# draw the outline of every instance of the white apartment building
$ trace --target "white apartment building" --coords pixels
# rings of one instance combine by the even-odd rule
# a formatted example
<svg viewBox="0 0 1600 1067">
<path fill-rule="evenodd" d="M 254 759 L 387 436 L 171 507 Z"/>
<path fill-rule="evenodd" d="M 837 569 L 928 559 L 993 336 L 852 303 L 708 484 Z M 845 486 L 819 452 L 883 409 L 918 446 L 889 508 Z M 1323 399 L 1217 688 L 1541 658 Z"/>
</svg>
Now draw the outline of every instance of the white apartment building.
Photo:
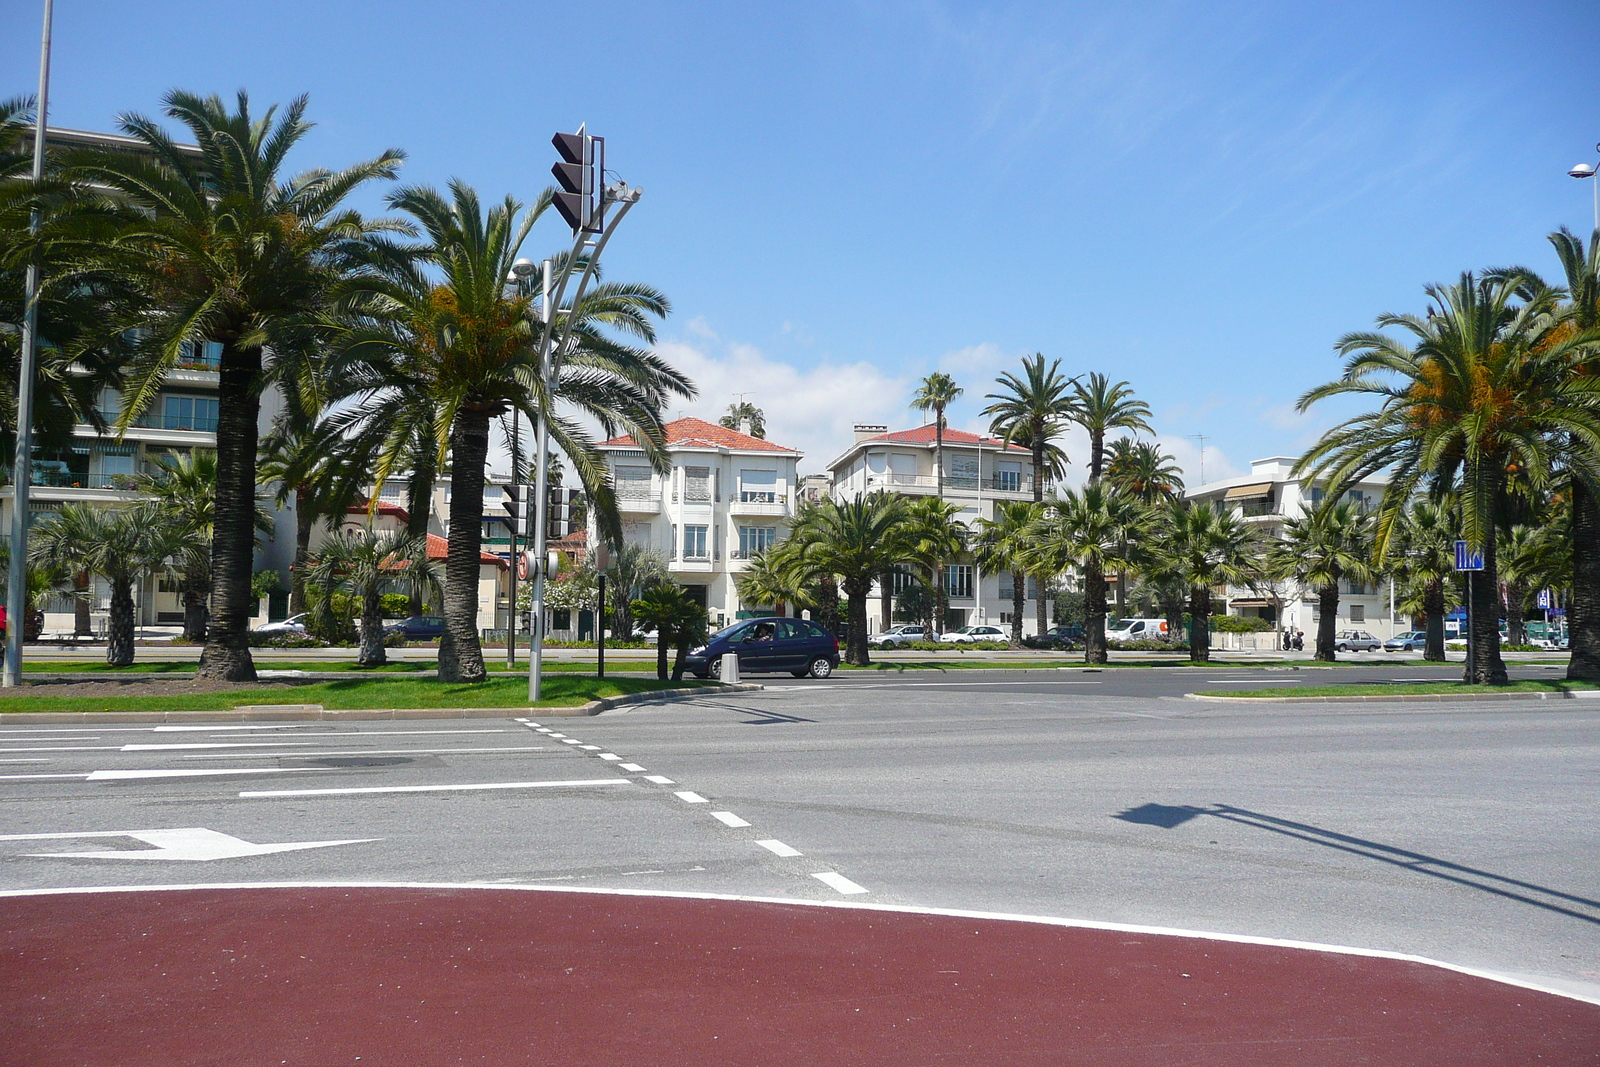
<svg viewBox="0 0 1600 1067">
<path fill-rule="evenodd" d="M 1281 539 L 1285 520 L 1303 517 L 1324 502 L 1324 488 L 1296 477 L 1291 472 L 1296 460 L 1291 457 L 1271 457 L 1252 461 L 1250 474 L 1209 483 L 1184 492 L 1186 500 L 1221 504 L 1260 529 L 1265 537 Z M 1218 606 L 1218 612 L 1264 617 L 1280 630 L 1287 626 L 1314 636 L 1321 615 L 1316 593 L 1288 581 L 1261 590 L 1233 587 L 1226 589 L 1226 607 Z M 1391 588 L 1387 579 L 1376 582 L 1341 581 L 1337 629 L 1361 629 L 1383 640 L 1410 628 L 1408 619 L 1391 614 Z M 1357 504 L 1376 506 L 1388 483 L 1384 476 L 1372 476 L 1351 488 L 1345 496 Z"/>
<path fill-rule="evenodd" d="M 787 536 L 795 512 L 799 486 L 797 465 L 803 453 L 742 432 L 694 418 L 681 418 L 664 426 L 671 467 L 666 475 L 656 472 L 632 437 L 619 437 L 600 444 L 616 486 L 625 542 L 650 547 L 666 558 L 672 578 L 708 609 L 714 629 L 751 614 L 766 614 L 771 606 L 742 603 L 734 583 L 754 554 Z M 591 518 L 590 542 L 598 539 Z"/>
<path fill-rule="evenodd" d="M 975 528 L 978 518 L 993 519 L 995 501 L 1032 501 L 1031 451 L 1004 441 L 946 427 L 943 436 L 944 471 L 938 469 L 935 426 L 931 424 L 890 433 L 885 425 L 856 425 L 853 444 L 829 464 L 833 499 L 844 502 L 882 489 L 908 496 L 938 496 L 942 485 L 945 500 L 960 507 L 960 520 Z M 1012 579 L 1010 573 L 984 573 L 974 561 L 953 561 L 945 567 L 949 609 L 947 624 L 951 630 L 971 623 L 1010 627 L 1012 606 Z M 881 592 L 875 588 L 868 601 L 868 632 L 880 632 L 893 623 L 883 618 Z M 1024 635 L 1036 633 L 1037 584 L 1029 578 L 1023 624 Z"/>
</svg>

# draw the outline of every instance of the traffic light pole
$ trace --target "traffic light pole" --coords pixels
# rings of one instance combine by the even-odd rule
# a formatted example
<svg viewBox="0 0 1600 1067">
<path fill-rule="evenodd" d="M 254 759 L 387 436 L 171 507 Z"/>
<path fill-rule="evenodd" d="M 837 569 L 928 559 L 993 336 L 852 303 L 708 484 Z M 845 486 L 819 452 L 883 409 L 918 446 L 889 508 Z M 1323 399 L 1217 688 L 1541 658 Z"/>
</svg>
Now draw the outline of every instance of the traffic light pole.
<svg viewBox="0 0 1600 1067">
<path fill-rule="evenodd" d="M 553 409 L 552 382 L 569 343 L 575 320 L 570 311 L 577 307 L 594 276 L 606 243 L 643 191 L 620 184 L 605 191 L 606 201 L 619 207 L 604 232 L 597 235 L 578 231 L 571 251 L 558 276 L 553 277 L 555 265 L 547 259 L 543 266 L 542 332 L 538 356 L 543 411 L 538 421 L 534 459 L 536 465 L 535 524 L 533 535 L 532 611 L 530 630 L 529 700 L 534 704 L 541 698 L 544 594 L 547 568 L 546 547 L 549 509 L 548 490 L 548 413 Z M 582 260 L 584 268 L 566 309 L 561 308 L 574 267 Z M 555 331 L 555 313 L 559 308 L 567 312 L 557 344 L 550 344 Z"/>
</svg>

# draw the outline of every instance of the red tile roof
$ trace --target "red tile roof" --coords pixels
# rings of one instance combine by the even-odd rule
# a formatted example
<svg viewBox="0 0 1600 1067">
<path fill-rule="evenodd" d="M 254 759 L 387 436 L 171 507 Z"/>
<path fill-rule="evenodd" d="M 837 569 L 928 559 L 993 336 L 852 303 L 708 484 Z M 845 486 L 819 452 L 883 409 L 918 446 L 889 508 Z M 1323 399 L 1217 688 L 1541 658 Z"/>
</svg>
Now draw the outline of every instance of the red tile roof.
<svg viewBox="0 0 1600 1067">
<path fill-rule="evenodd" d="M 742 450 L 794 453 L 798 451 L 693 417 L 685 417 L 666 424 L 664 428 L 668 446 L 723 448 Z M 603 442 L 605 446 L 640 447 L 632 437 L 626 435 Z"/>
<path fill-rule="evenodd" d="M 985 437 L 966 431 L 946 427 L 942 438 L 946 444 L 976 445 L 980 443 L 985 447 L 1030 454 L 1029 450 L 994 437 Z M 936 428 L 933 423 L 918 428 L 884 433 L 858 443 L 881 442 L 934 445 L 936 439 Z"/>
<path fill-rule="evenodd" d="M 443 560 L 447 557 L 448 543 L 446 538 L 430 533 L 427 536 L 427 555 L 430 560 Z M 499 556 L 480 550 L 480 564 L 491 563 L 505 568 L 509 567 L 509 562 Z"/>
<path fill-rule="evenodd" d="M 380 502 L 375 510 L 375 514 L 398 518 L 402 523 L 409 522 L 409 512 L 398 505 L 382 503 Z M 370 506 L 369 502 L 351 505 L 347 509 L 348 514 L 366 514 Z"/>
</svg>

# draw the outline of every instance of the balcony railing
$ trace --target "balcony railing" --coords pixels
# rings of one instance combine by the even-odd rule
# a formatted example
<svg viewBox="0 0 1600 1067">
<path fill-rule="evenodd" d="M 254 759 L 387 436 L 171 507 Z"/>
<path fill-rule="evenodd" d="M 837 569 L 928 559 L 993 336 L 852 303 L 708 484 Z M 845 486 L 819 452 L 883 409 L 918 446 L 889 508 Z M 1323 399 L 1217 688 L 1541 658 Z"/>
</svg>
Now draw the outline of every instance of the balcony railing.
<svg viewBox="0 0 1600 1067">
<path fill-rule="evenodd" d="M 946 475 L 943 479 L 943 488 L 973 491 L 1031 494 L 1033 486 L 1032 474 L 998 472 L 984 477 L 960 475 Z M 867 488 L 919 488 L 937 491 L 941 480 L 931 476 L 886 473 L 880 474 L 868 473 Z M 1047 479 L 1043 485 L 1046 493 L 1051 489 L 1051 482 Z"/>
<path fill-rule="evenodd" d="M 659 493 L 618 493 L 617 502 L 619 511 L 624 513 L 647 514 L 660 513 L 663 499 Z"/>
</svg>

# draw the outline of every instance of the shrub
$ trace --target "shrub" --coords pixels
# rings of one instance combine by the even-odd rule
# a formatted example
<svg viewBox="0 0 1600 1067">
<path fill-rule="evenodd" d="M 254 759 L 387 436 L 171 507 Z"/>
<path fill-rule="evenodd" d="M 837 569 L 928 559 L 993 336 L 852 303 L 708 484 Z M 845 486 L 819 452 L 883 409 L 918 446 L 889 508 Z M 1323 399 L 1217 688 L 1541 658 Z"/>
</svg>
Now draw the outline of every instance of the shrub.
<svg viewBox="0 0 1600 1067">
<path fill-rule="evenodd" d="M 248 644 L 253 647 L 274 648 L 315 648 L 328 647 L 327 643 L 309 634 L 286 632 L 262 634 L 252 633 L 248 635 Z"/>
<path fill-rule="evenodd" d="M 1213 615 L 1210 620 L 1210 631 L 1225 633 L 1248 633 L 1265 632 L 1273 629 L 1273 624 L 1266 620 L 1255 616 L 1225 615 Z"/>
<path fill-rule="evenodd" d="M 1146 652 L 1165 651 L 1170 652 L 1174 651 L 1189 652 L 1189 646 L 1187 642 L 1172 642 L 1156 640 L 1133 640 L 1118 643 L 1108 646 L 1112 651 L 1137 651 Z"/>
</svg>

